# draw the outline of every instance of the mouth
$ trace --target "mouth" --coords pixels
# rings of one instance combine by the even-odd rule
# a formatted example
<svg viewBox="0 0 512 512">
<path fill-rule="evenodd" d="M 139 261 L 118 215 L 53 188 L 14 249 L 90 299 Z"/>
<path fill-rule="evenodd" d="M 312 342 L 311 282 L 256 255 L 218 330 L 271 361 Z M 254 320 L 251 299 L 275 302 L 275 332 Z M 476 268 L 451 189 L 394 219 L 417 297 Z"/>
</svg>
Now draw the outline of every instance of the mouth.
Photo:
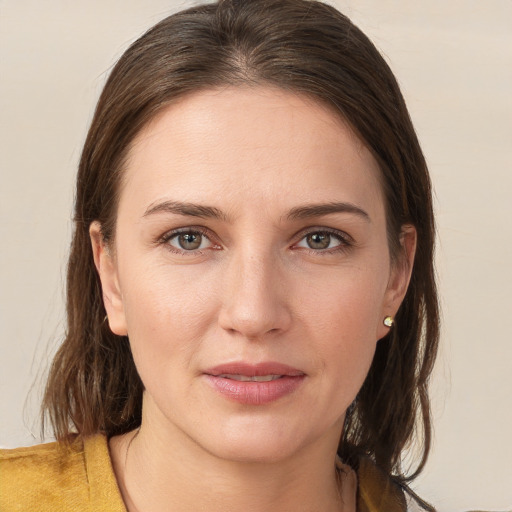
<svg viewBox="0 0 512 512">
<path fill-rule="evenodd" d="M 267 382 L 282 378 L 282 375 L 271 375 L 255 376 L 251 376 L 236 374 L 221 374 L 216 377 L 229 379 L 238 381 L 243 382 Z"/>
<path fill-rule="evenodd" d="M 203 373 L 214 376 L 228 378 L 236 380 L 242 380 L 246 377 L 248 378 L 263 377 L 265 381 L 274 380 L 281 377 L 293 376 L 302 376 L 306 374 L 303 371 L 288 365 L 277 362 L 267 361 L 254 364 L 243 362 L 235 362 L 219 365 L 209 369 Z"/>
<path fill-rule="evenodd" d="M 255 365 L 240 362 L 217 366 L 204 372 L 204 377 L 217 393 L 226 399 L 246 405 L 264 405 L 278 400 L 297 391 L 306 377 L 305 372 L 281 363 L 271 362 L 260 363 Z"/>
</svg>

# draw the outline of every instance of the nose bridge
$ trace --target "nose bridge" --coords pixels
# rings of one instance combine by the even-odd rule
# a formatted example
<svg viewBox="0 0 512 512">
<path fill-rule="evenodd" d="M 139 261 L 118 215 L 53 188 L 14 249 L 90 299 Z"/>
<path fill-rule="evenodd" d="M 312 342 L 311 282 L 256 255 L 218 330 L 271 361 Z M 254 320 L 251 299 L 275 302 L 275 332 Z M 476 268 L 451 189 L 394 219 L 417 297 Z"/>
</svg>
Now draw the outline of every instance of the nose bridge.
<svg viewBox="0 0 512 512">
<path fill-rule="evenodd" d="M 278 260 L 270 249 L 265 249 L 249 244 L 236 250 L 230 259 L 224 283 L 224 297 L 222 310 L 219 318 L 220 326 L 231 332 L 235 331 L 248 338 L 259 338 L 267 333 L 287 329 L 289 322 L 289 311 L 282 288 L 283 277 Z"/>
</svg>

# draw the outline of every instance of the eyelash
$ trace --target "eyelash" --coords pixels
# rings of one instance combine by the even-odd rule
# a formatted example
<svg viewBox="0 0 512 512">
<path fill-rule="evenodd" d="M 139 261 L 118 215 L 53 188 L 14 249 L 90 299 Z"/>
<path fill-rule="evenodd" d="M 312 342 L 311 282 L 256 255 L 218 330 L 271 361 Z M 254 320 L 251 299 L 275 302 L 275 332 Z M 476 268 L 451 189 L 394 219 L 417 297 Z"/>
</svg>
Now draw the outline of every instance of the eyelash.
<svg viewBox="0 0 512 512">
<path fill-rule="evenodd" d="M 298 243 L 310 235 L 317 234 L 326 234 L 337 239 L 339 241 L 339 245 L 330 249 L 316 249 L 299 247 L 316 255 L 326 256 L 346 252 L 354 246 L 354 240 L 347 233 L 330 228 L 320 227 L 312 227 L 300 233 L 300 238 Z M 295 247 L 298 244 L 294 244 Z"/>
<path fill-rule="evenodd" d="M 295 243 L 292 249 L 297 250 L 297 249 L 309 251 L 312 254 L 325 256 L 345 252 L 349 250 L 354 244 L 352 237 L 341 231 L 323 227 L 313 227 L 299 233 L 299 241 Z M 208 239 L 214 246 L 207 248 L 219 250 L 221 245 L 213 243 L 211 234 L 205 228 L 192 226 L 194 227 L 181 228 L 165 233 L 158 241 L 158 243 L 164 245 L 166 249 L 175 254 L 192 256 L 202 255 L 205 249 L 201 250 L 181 250 L 171 245 L 169 242 L 176 237 L 183 234 L 199 235 Z M 315 234 L 326 234 L 335 238 L 341 243 L 330 249 L 315 249 L 295 246 L 308 236 Z"/>
<path fill-rule="evenodd" d="M 186 234 L 199 235 L 208 239 L 214 246 L 214 248 L 220 247 L 219 245 L 215 245 L 211 238 L 213 238 L 206 229 L 199 227 L 192 227 L 182 228 L 170 231 L 164 234 L 158 241 L 158 242 L 166 247 L 166 249 L 175 254 L 190 256 L 195 256 L 203 254 L 204 250 L 181 250 L 173 246 L 169 243 L 172 239 L 180 235 Z"/>
</svg>

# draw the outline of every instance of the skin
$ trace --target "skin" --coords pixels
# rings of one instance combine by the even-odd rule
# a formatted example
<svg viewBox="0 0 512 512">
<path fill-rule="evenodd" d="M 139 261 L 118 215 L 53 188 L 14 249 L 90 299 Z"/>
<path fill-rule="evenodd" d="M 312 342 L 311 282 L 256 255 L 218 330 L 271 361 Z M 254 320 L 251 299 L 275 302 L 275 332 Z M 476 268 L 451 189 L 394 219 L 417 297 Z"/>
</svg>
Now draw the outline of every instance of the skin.
<svg viewBox="0 0 512 512">
<path fill-rule="evenodd" d="M 405 264 L 392 265 L 387 240 L 385 211 L 379 168 L 373 156 L 344 122 L 329 109 L 305 97 L 269 87 L 225 88 L 194 93 L 166 108 L 139 133 L 130 150 L 122 184 L 114 244 L 107 247 L 102 240 L 98 223 L 91 225 L 91 239 L 111 329 L 116 334 L 128 336 L 136 365 L 145 387 L 141 430 L 110 440 L 111 453 L 121 492 L 129 510 L 267 510 L 353 510 L 355 485 L 352 476 L 342 484 L 343 500 L 333 465 L 347 407 L 352 403 L 368 372 L 378 340 L 389 331 L 382 319 L 396 313 L 407 289 L 415 248 L 416 235 L 413 227 L 404 225 L 401 239 Z M 229 400 L 204 382 L 204 371 L 210 367 L 235 361 L 285 363 L 306 374 L 296 391 L 266 405 L 246 405 Z M 161 205 L 172 200 L 216 208 L 220 213 L 218 218 L 180 214 Z M 332 212 L 290 217 L 290 212 L 308 205 L 344 203 L 361 210 Z M 173 229 L 196 231 L 197 250 L 183 250 Z M 325 249 L 310 245 L 320 237 L 328 244 Z"/>
</svg>

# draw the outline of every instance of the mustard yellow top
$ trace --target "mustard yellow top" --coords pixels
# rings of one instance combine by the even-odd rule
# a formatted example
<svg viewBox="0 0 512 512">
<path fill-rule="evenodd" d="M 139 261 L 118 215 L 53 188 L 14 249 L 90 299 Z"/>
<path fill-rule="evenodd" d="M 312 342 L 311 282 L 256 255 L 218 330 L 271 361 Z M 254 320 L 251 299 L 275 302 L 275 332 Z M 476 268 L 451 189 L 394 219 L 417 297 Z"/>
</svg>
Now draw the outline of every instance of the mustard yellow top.
<svg viewBox="0 0 512 512">
<path fill-rule="evenodd" d="M 113 470 L 106 437 L 99 434 L 83 439 L 77 436 L 69 447 L 55 442 L 31 447 L 8 450 L 0 450 L 0 512 L 126 512 Z M 357 495 L 357 512 L 406 512 L 406 506 L 403 492 L 368 460 L 362 458 L 357 475 L 358 484 Z"/>
</svg>

